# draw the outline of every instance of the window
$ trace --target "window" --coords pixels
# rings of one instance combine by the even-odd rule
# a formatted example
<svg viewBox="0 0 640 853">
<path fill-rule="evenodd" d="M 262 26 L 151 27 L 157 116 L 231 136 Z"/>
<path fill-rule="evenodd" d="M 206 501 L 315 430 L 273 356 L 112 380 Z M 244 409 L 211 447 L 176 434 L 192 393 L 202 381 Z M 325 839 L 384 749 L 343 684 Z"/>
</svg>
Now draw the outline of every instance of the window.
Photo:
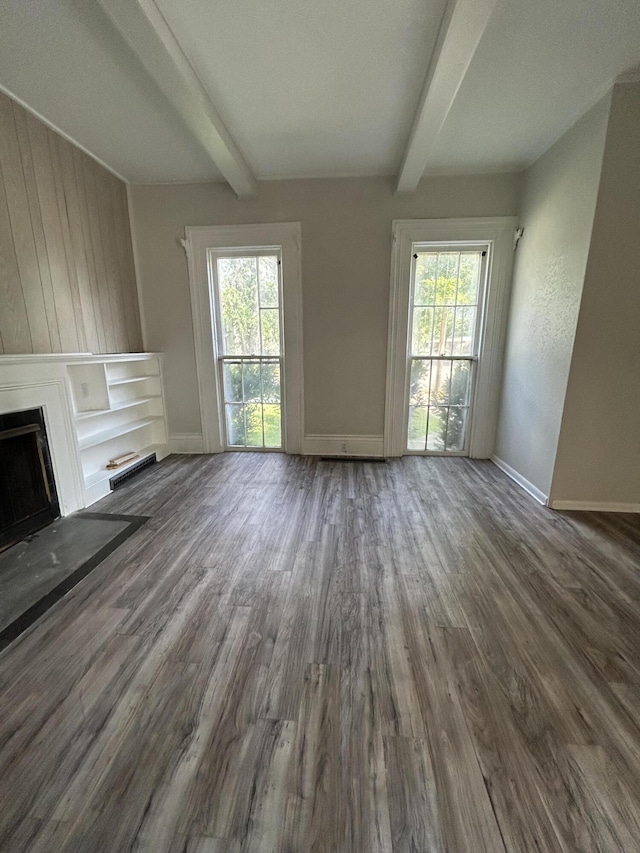
<svg viewBox="0 0 640 853">
<path fill-rule="evenodd" d="M 384 442 L 385 457 L 433 453 L 488 458 L 493 452 L 495 443 L 515 230 L 518 221 L 513 217 L 490 217 L 486 218 L 399 220 L 393 222 L 392 258 Z"/>
<path fill-rule="evenodd" d="M 282 445 L 282 424 L 281 409 L 283 396 L 281 391 L 282 357 L 280 255 L 275 249 L 249 253 L 243 250 L 240 254 L 212 254 L 212 269 L 217 307 L 216 318 L 218 364 L 224 405 L 225 445 L 226 449 L 280 449 Z"/>
<path fill-rule="evenodd" d="M 409 382 L 406 451 L 459 454 L 467 452 L 469 426 L 476 364 L 478 360 L 479 327 L 488 247 L 422 246 L 414 246 L 409 325 L 408 370 Z"/>
<path fill-rule="evenodd" d="M 302 351 L 301 226 L 294 222 L 242 225 L 194 226 L 186 228 L 185 246 L 188 262 L 203 448 L 205 453 L 217 453 L 229 449 L 255 448 L 259 445 L 243 444 L 234 445 L 227 442 L 227 418 L 223 372 L 219 356 L 234 357 L 235 363 L 244 363 L 246 352 L 225 352 L 216 283 L 218 275 L 217 258 L 239 258 L 278 257 L 279 357 L 269 350 L 269 322 L 273 320 L 275 305 L 261 296 L 261 304 L 257 306 L 258 295 L 254 290 L 256 310 L 252 320 L 254 330 L 259 319 L 263 333 L 253 339 L 260 351 L 247 353 L 261 363 L 280 362 L 280 413 L 281 449 L 286 453 L 301 453 L 304 430 L 304 396 Z M 248 400 L 237 386 L 226 396 L 230 405 L 246 406 L 257 402 L 262 406 L 277 405 L 273 395 L 265 391 L 260 400 Z M 257 429 L 245 430 L 244 441 L 254 441 Z M 272 437 L 265 436 L 263 447 L 267 451 Z M 260 379 L 264 391 L 265 378 L 261 368 Z M 265 433 L 273 436 L 265 421 Z M 256 282 L 260 270 L 256 266 Z M 231 436 L 232 441 L 241 437 Z"/>
</svg>

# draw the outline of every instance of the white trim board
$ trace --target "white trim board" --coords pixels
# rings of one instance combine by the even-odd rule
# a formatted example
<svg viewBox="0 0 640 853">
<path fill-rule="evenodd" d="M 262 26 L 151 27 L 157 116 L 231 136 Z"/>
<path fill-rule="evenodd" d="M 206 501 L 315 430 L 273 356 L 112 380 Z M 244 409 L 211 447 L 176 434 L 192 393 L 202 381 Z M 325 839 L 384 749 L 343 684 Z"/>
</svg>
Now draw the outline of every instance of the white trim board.
<svg viewBox="0 0 640 853">
<path fill-rule="evenodd" d="M 490 458 L 493 463 L 511 479 L 537 501 L 544 506 L 548 506 L 548 496 L 525 478 L 517 471 L 497 456 L 493 455 Z"/>
<path fill-rule="evenodd" d="M 388 333 L 384 441 L 384 456 L 389 457 L 402 456 L 405 451 L 405 400 L 408 336 L 409 299 L 411 286 L 412 247 L 414 243 L 470 243 L 491 245 L 481 344 L 481 359 L 476 381 L 474 412 L 469 445 L 469 457 L 474 458 L 490 458 L 495 442 L 513 258 L 513 240 L 518 219 L 510 217 L 416 220 L 393 220 L 392 228 L 391 284 Z"/>
<path fill-rule="evenodd" d="M 136 223 L 135 219 L 133 198 L 131 190 L 131 184 L 125 184 L 126 192 L 130 237 L 134 268 L 134 273 L 138 306 L 138 313 L 140 321 L 140 327 L 143 349 L 146 350 L 149 337 L 148 332 L 146 314 L 143 301 L 141 265 L 138 247 L 138 239 Z"/>
<path fill-rule="evenodd" d="M 301 249 L 301 227 L 299 222 L 220 226 L 198 226 L 185 228 L 197 373 L 204 454 L 223 452 L 223 428 L 219 403 L 220 395 L 212 321 L 213 302 L 208 260 L 209 250 L 277 246 L 281 248 L 284 331 L 283 385 L 284 391 L 283 449 L 287 454 L 301 453 L 304 431 L 304 393 L 303 370 Z"/>
<path fill-rule="evenodd" d="M 372 457 L 384 457 L 383 435 L 305 435 L 303 445 L 303 455 L 322 455 L 351 457 L 355 456 Z"/>
<path fill-rule="evenodd" d="M 174 433 L 168 435 L 168 445 L 172 454 L 204 454 L 204 447 L 203 436 L 199 433 Z"/>
<path fill-rule="evenodd" d="M 640 513 L 640 503 L 602 502 L 558 500 L 553 500 L 549 502 L 550 508 L 560 511 L 565 510 L 600 512 L 629 513 Z"/>
<path fill-rule="evenodd" d="M 496 0 L 450 0 L 446 4 L 409 138 L 403 158 L 397 185 L 397 192 L 414 192 L 427 166 L 435 143 L 448 116 L 490 19 Z"/>
</svg>

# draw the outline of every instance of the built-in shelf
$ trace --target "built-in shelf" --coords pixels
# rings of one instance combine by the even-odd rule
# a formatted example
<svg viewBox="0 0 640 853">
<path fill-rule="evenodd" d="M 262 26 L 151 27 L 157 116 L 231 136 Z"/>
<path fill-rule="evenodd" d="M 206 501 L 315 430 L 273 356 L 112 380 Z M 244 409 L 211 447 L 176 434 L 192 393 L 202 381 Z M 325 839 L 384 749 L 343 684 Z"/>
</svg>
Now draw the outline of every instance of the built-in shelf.
<svg viewBox="0 0 640 853">
<path fill-rule="evenodd" d="M 151 395 L 140 398 L 137 398 L 112 405 L 111 408 L 87 412 L 79 413 L 76 417 L 76 421 L 81 421 L 98 416 L 103 416 L 115 412 L 149 403 L 153 401 L 162 399 L 161 395 Z"/>
<path fill-rule="evenodd" d="M 89 505 L 109 493 L 111 477 L 126 470 L 133 464 L 155 452 L 159 460 L 168 455 L 167 430 L 163 392 L 161 359 L 158 353 L 139 353 L 84 357 L 67 365 L 67 374 L 71 388 L 78 448 L 84 484 L 85 506 Z M 137 458 L 133 462 L 115 469 L 106 469 L 109 459 L 130 452 L 137 453 Z"/>
<path fill-rule="evenodd" d="M 142 382 L 154 377 L 159 376 L 156 374 L 150 374 L 148 375 L 131 377 L 116 379 L 111 379 L 107 380 L 108 387 L 113 387 L 117 386 L 130 384 L 135 383 Z"/>
<path fill-rule="evenodd" d="M 127 470 L 155 452 L 157 454 L 162 452 L 166 453 L 165 445 L 149 445 L 135 451 L 138 454 L 136 458 L 125 464 L 115 469 L 108 469 L 104 468 L 85 477 L 85 488 L 90 489 L 104 482 L 107 483 L 113 477 L 127 471 Z"/>
<path fill-rule="evenodd" d="M 130 422 L 87 436 L 79 441 L 80 450 L 84 450 L 112 440 L 126 434 L 136 431 L 160 421 L 164 420 L 163 416 L 151 416 L 146 418 Z"/>
</svg>

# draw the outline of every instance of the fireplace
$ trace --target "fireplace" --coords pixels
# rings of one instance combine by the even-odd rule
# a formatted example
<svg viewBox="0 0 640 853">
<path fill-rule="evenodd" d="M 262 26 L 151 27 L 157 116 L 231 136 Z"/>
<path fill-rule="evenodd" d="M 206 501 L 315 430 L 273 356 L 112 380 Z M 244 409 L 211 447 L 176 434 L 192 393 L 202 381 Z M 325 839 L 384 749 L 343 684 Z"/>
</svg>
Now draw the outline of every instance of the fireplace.
<svg viewBox="0 0 640 853">
<path fill-rule="evenodd" d="M 61 515 L 59 506 L 42 408 L 0 414 L 0 551 L 42 528 Z"/>
</svg>

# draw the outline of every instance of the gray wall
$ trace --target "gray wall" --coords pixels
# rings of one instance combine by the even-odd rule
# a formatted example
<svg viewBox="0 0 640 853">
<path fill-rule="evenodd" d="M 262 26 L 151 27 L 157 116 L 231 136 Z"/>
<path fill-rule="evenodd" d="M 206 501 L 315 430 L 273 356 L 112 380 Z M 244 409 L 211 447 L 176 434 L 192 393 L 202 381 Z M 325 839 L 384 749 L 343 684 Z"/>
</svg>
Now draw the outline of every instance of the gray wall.
<svg viewBox="0 0 640 853">
<path fill-rule="evenodd" d="M 640 118 L 640 83 L 619 85 L 614 88 L 591 244 L 570 372 L 552 488 L 552 500 L 640 505 Z"/>
<path fill-rule="evenodd" d="M 592 109 L 525 173 L 520 222 L 525 231 L 516 253 L 497 440 L 496 455 L 547 496 L 550 490 L 577 321 L 590 242 L 600 175 L 610 101 L 608 96 Z"/>
<path fill-rule="evenodd" d="M 306 434 L 379 435 L 383 432 L 388 311 L 390 280 L 391 223 L 393 218 L 435 218 L 513 215 L 518 211 L 521 180 L 519 175 L 436 177 L 423 180 L 414 195 L 394 196 L 392 178 L 331 179 L 261 182 L 256 199 L 238 201 L 226 185 L 218 183 L 130 187 L 147 349 L 166 352 L 165 380 L 171 433 L 200 433 L 200 422 L 187 265 L 184 253 L 178 242 L 186 226 L 294 221 L 302 223 L 302 258 L 304 318 L 305 429 Z"/>
</svg>

